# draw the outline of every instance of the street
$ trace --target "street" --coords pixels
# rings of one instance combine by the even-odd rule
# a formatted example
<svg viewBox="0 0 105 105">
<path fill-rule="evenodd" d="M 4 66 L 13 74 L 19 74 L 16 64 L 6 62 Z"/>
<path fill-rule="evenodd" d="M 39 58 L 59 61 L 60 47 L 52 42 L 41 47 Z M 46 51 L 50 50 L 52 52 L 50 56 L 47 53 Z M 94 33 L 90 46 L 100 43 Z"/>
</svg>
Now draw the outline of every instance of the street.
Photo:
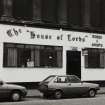
<svg viewBox="0 0 105 105">
<path fill-rule="evenodd" d="M 105 105 L 105 94 L 97 94 L 96 97 L 92 98 L 88 98 L 84 97 L 80 98 L 79 97 L 77 98 L 73 98 L 61 99 L 57 100 L 53 99 L 44 99 L 41 97 L 30 97 L 25 99 L 25 100 L 18 102 L 7 102 L 9 101 L 0 102 L 0 105 Z"/>
</svg>

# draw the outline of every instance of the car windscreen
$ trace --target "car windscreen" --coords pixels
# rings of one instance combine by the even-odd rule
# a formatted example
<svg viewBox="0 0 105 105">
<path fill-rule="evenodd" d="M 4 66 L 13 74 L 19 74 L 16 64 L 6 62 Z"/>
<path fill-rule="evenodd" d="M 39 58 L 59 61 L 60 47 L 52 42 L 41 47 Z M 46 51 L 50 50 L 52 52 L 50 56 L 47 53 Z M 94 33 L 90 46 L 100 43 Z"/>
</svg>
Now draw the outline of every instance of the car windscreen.
<svg viewBox="0 0 105 105">
<path fill-rule="evenodd" d="M 69 81 L 72 83 L 80 83 L 81 81 L 77 76 L 71 75 L 73 76 L 68 76 Z"/>
</svg>

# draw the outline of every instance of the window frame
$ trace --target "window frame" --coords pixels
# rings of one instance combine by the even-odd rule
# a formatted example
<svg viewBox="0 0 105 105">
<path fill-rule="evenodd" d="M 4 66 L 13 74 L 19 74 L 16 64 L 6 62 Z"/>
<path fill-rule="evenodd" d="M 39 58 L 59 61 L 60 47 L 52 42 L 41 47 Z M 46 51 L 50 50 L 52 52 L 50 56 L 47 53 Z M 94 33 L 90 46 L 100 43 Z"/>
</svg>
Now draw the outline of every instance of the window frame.
<svg viewBox="0 0 105 105">
<path fill-rule="evenodd" d="M 84 55 L 84 66 L 85 66 L 85 68 L 89 68 L 89 69 L 99 69 L 99 68 L 102 69 L 102 68 L 105 68 L 105 49 L 101 49 L 101 48 L 85 48 L 85 49 L 83 49 L 82 51 L 84 50 L 84 51 L 86 51 L 87 53 Z M 93 55 L 93 58 L 96 58 L 97 61 L 96 61 L 96 63 L 93 63 L 97 65 L 91 66 L 93 64 L 91 62 L 94 61 L 93 59 L 89 60 L 89 58 L 92 58 L 92 55 Z M 96 52 L 96 54 L 92 54 L 93 52 Z M 94 56 L 97 56 L 97 57 Z M 102 57 L 102 56 L 104 56 Z M 90 50 L 91 50 L 91 51 Z M 97 57 L 98 57 L 98 58 Z"/>
<path fill-rule="evenodd" d="M 7 55 L 8 57 L 7 52 L 8 54 L 7 50 L 12 46 L 9 47 L 7 46 L 10 45 L 8 44 L 13 45 L 12 48 L 16 48 L 17 52 L 17 66 L 13 66 L 19 68 L 62 68 L 63 62 L 62 58 L 63 59 L 63 53 L 62 55 L 63 51 L 63 47 L 61 46 L 54 46 L 44 45 L 40 45 L 26 44 L 22 44 L 18 43 L 20 44 L 16 43 L 5 43 L 2 45 L 4 45 L 4 49 L 3 60 L 3 67 L 14 67 L 12 66 L 8 66 L 7 63 L 7 57 L 8 59 Z M 52 51 L 56 52 L 56 55 L 57 57 L 59 55 L 61 58 L 60 57 L 61 61 L 59 62 L 58 63 L 59 58 L 58 57 L 56 58 L 55 56 L 54 60 L 55 58 L 54 62 L 55 60 L 54 64 L 56 61 L 56 65 L 53 66 L 53 63 L 52 66 L 45 66 L 46 65 L 42 66 L 41 65 L 41 61 L 40 63 L 41 59 L 43 59 L 40 54 L 42 52 L 41 49 L 42 48 L 47 48 L 45 47 L 50 47 L 48 48 L 54 49 Z M 23 51 L 23 52 L 29 48 L 26 47 L 29 47 L 30 54 L 31 55 L 25 57 L 29 57 L 30 56 L 30 58 L 33 50 L 33 54 L 34 54 L 32 59 L 34 60 L 33 63 L 34 66 L 29 66 L 31 67 L 25 66 L 27 65 L 22 66 L 22 62 L 21 61 L 21 66 L 18 65 L 20 65 L 19 62 L 19 61 L 23 59 L 19 56 L 19 51 L 21 54 L 21 51 Z M 39 58 L 34 58 L 38 56 L 36 55 L 35 54 L 37 53 L 39 52 Z M 61 55 L 58 54 L 58 55 L 57 55 L 57 52 L 59 52 L 60 50 Z M 37 63 L 35 64 L 36 61 L 40 62 L 38 63 L 40 64 Z M 24 58 L 23 62 L 24 64 L 24 60 L 25 60 Z M 35 59 L 39 59 L 39 60 L 35 60 Z M 22 50 L 20 50 L 21 48 Z M 47 49 L 43 49 L 45 50 Z M 48 63 L 46 64 L 48 65 Z"/>
</svg>

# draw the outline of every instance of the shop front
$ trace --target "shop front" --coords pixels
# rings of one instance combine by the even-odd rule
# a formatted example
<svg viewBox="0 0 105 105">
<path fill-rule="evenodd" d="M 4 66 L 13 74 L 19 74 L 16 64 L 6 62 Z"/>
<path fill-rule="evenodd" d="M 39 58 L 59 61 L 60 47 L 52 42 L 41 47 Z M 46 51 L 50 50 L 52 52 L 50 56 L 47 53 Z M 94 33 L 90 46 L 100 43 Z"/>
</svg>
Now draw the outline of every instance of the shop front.
<svg viewBox="0 0 105 105">
<path fill-rule="evenodd" d="M 90 81 L 105 80 L 105 42 L 104 44 L 105 36 L 102 34 L 90 33 L 82 32 L 68 31 L 60 29 L 60 30 L 49 29 L 30 27 L 25 26 L 5 25 L 1 24 L 0 27 L 0 36 L 1 34 L 0 43 L 0 49 L 1 53 L 0 60 L 0 78 L 8 82 L 38 82 L 42 80 L 46 77 L 50 75 L 59 74 L 57 75 L 69 74 L 73 74 L 78 76 L 84 81 Z"/>
</svg>

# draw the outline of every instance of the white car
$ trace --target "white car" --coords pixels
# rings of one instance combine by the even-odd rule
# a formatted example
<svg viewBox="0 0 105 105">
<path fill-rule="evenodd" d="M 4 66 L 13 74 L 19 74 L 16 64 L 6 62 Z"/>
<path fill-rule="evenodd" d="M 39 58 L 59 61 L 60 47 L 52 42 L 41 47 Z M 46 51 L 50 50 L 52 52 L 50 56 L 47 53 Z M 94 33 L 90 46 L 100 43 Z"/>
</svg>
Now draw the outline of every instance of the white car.
<svg viewBox="0 0 105 105">
<path fill-rule="evenodd" d="M 95 97 L 96 94 L 99 89 L 100 89 L 99 84 L 98 84 L 83 82 L 76 76 L 74 75 L 52 75 L 48 77 L 39 84 L 39 91 L 43 93 L 45 98 L 46 97 L 52 96 L 56 98 L 57 99 L 59 99 L 65 96 L 72 96 L 79 95 L 77 96 L 82 95 L 88 95 L 90 97 Z"/>
</svg>

